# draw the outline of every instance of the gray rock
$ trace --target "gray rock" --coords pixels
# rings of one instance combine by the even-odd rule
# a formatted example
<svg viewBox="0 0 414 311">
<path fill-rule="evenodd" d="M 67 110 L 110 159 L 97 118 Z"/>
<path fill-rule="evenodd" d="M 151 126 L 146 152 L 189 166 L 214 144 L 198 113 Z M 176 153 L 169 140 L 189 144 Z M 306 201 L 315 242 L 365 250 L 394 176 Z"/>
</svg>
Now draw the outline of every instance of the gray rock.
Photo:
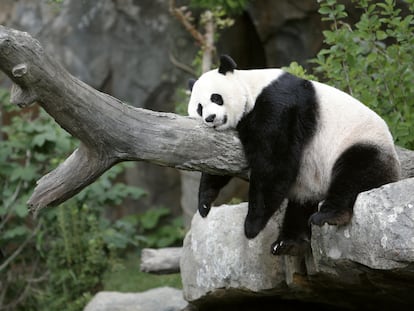
<svg viewBox="0 0 414 311">
<path fill-rule="evenodd" d="M 288 65 L 292 61 L 296 61 L 308 67 L 307 59 L 314 57 L 321 47 L 323 42 L 323 37 L 321 31 L 315 31 L 318 29 L 324 29 L 317 11 L 318 7 L 317 1 L 285 0 L 274 1 L 270 0 L 262 0 L 260 1 L 255 1 L 255 5 L 250 6 L 248 12 L 255 26 L 257 32 L 260 37 L 267 62 L 267 66 L 274 67 L 279 67 Z"/>
<path fill-rule="evenodd" d="M 108 292 L 105 291 L 97 293 L 84 309 L 84 311 L 177 311 L 181 310 L 187 306 L 187 302 L 182 298 L 182 291 L 174 288 L 166 287 L 152 289 L 141 293 L 130 293 Z"/>
<path fill-rule="evenodd" d="M 413 153 L 414 151 L 397 146 L 396 145 L 396 149 L 399 159 L 401 163 L 402 179 L 406 179 L 409 178 L 414 177 L 414 157 Z"/>
<path fill-rule="evenodd" d="M 247 202 L 236 205 L 224 205 L 212 208 L 207 218 L 202 218 L 199 213 L 195 214 L 192 221 L 191 228 L 184 241 L 183 250 L 180 266 L 185 298 L 189 301 L 196 300 L 217 289 L 226 288 L 245 288 L 255 292 L 276 287 L 284 283 L 283 258 L 272 256 L 270 252 L 270 245 L 277 237 L 280 221 L 283 214 L 282 210 L 278 211 L 270 220 L 266 228 L 253 240 L 245 239 L 243 222 L 247 212 Z"/>
<path fill-rule="evenodd" d="M 206 301 L 220 299 L 225 300 L 236 293 L 240 296 L 269 296 L 325 303 L 350 308 L 357 308 L 363 306 L 369 308 L 395 306 L 405 307 L 414 303 L 412 295 L 414 288 L 414 177 L 360 194 L 355 206 L 354 216 L 350 224 L 339 228 L 334 226 L 312 227 L 312 250 L 302 258 L 289 256 L 273 257 L 270 253 L 270 245 L 277 238 L 283 213 L 283 208 L 274 215 L 264 230 L 254 240 L 247 240 L 243 233 L 243 224 L 247 209 L 247 203 L 231 206 L 223 206 L 212 208 L 208 217 L 202 218 L 197 214 L 193 217 L 192 226 L 185 239 L 181 267 L 184 295 L 187 300 L 197 305 Z"/>
<path fill-rule="evenodd" d="M 379 189 L 375 189 L 361 194 L 357 200 L 352 221 L 348 226 L 342 227 L 331 226 L 313 227 L 313 235 L 312 244 L 313 254 L 318 270 L 323 271 L 325 266 L 329 263 L 345 260 L 359 263 L 373 269 L 387 270 L 406 267 L 410 263 L 414 263 L 414 179 L 409 179 L 386 185 Z"/>
</svg>

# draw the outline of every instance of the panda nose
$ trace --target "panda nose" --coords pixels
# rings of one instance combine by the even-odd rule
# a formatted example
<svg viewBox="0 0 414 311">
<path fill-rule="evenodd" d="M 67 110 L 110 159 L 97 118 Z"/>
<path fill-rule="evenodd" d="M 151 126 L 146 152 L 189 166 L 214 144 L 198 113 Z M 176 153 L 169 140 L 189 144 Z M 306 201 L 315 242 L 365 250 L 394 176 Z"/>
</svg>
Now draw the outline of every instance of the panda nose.
<svg viewBox="0 0 414 311">
<path fill-rule="evenodd" d="M 216 116 L 216 114 L 213 114 L 209 115 L 209 116 L 205 118 L 205 121 L 209 123 L 213 122 Z"/>
</svg>

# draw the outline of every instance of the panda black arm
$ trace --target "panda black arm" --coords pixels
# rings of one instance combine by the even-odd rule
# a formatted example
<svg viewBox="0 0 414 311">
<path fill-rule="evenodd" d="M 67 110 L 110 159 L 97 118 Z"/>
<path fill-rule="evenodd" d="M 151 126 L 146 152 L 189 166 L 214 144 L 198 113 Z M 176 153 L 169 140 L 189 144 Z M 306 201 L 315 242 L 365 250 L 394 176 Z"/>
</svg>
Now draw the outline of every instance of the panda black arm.
<svg viewBox="0 0 414 311">
<path fill-rule="evenodd" d="M 213 175 L 205 173 L 202 173 L 201 177 L 200 182 L 199 190 L 198 207 L 199 212 L 202 217 L 206 217 L 210 210 L 212 204 L 217 197 L 221 189 L 231 180 L 232 176 L 227 176 Z"/>
<path fill-rule="evenodd" d="M 254 238 L 265 226 L 272 215 L 277 210 L 288 195 L 289 191 L 296 179 L 298 172 L 303 148 L 315 132 L 317 115 L 317 107 L 314 90 L 311 82 L 296 77 L 289 74 L 284 74 L 262 90 L 257 98 L 253 110 L 240 121 L 237 128 L 251 171 L 250 175 L 249 206 L 245 224 L 245 233 L 247 238 Z"/>
<path fill-rule="evenodd" d="M 248 212 L 245 223 L 245 233 L 247 238 L 253 238 L 263 229 L 274 212 L 279 208 L 283 201 L 287 196 L 290 188 L 296 178 L 299 166 L 299 158 L 297 149 L 294 142 L 289 140 L 286 130 L 289 127 L 281 117 L 278 121 L 273 118 L 271 129 L 265 122 L 254 120 L 256 115 L 252 114 L 252 122 L 245 128 L 240 127 L 239 134 L 244 147 L 247 159 L 249 163 L 250 169 L 249 203 Z M 277 115 L 282 117 L 289 111 L 278 111 Z M 271 118 L 272 114 L 267 114 L 267 118 Z"/>
</svg>

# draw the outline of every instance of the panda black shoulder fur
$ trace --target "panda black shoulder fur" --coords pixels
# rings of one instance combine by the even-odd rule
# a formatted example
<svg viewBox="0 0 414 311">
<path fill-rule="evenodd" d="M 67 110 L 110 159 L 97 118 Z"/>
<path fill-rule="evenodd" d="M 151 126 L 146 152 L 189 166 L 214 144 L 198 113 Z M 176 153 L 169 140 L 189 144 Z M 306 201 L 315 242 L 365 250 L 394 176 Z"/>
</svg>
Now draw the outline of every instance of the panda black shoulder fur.
<svg viewBox="0 0 414 311">
<path fill-rule="evenodd" d="M 288 204 L 281 233 L 271 247 L 272 253 L 276 255 L 288 254 L 295 255 L 301 254 L 309 245 L 310 231 L 309 223 L 321 226 L 325 223 L 332 225 L 344 225 L 350 222 L 358 193 L 398 180 L 400 169 L 392 137 L 386 124 L 377 114 L 349 95 L 325 84 L 302 79 L 278 69 L 237 70 L 235 62 L 227 55 L 220 58 L 220 68 L 205 73 L 190 86 L 192 90 L 188 110 L 189 116 L 201 118 L 207 126 L 220 130 L 235 128 L 239 134 L 250 168 L 249 205 L 245 223 L 245 236 L 253 239 L 265 226 L 272 215 L 288 197 Z M 230 180 L 230 176 L 216 176 L 203 173 L 200 184 L 198 209 L 203 218 L 207 215 L 221 188 Z"/>
</svg>

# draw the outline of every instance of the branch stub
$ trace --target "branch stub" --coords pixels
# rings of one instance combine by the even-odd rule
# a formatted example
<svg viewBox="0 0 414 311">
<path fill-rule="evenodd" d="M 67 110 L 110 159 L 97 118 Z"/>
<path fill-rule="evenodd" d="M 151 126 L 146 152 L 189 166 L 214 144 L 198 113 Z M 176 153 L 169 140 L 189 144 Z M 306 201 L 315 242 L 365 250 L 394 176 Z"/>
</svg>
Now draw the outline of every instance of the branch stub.
<svg viewBox="0 0 414 311">
<path fill-rule="evenodd" d="M 23 76 L 27 73 L 28 69 L 28 67 L 26 63 L 20 63 L 12 68 L 12 75 L 17 78 L 19 78 Z"/>
</svg>

